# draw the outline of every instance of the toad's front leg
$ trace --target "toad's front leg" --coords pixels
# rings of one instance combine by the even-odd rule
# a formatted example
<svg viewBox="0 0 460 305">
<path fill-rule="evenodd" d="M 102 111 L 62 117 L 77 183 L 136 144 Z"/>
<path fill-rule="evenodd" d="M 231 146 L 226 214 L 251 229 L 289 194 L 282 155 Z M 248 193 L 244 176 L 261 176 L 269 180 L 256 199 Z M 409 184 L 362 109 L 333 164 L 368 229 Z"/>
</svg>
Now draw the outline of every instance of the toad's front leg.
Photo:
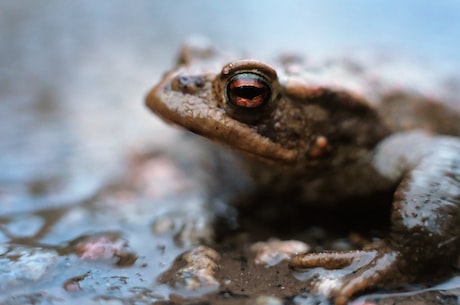
<svg viewBox="0 0 460 305">
<path fill-rule="evenodd" d="M 311 282 L 312 292 L 326 295 L 335 299 L 335 304 L 345 304 L 351 296 L 361 291 L 379 287 L 391 287 L 411 282 L 427 280 L 447 272 L 456 261 L 460 252 L 460 139 L 448 137 L 434 137 L 419 133 L 407 133 L 393 137 L 380 144 L 375 157 L 376 168 L 393 179 L 402 176 L 402 180 L 395 192 L 391 218 L 390 234 L 384 242 L 372 245 L 366 250 L 337 253 L 323 253 L 299 255 L 293 258 L 290 265 L 296 269 L 323 268 Z M 383 167 L 380 162 L 383 157 L 389 158 Z"/>
</svg>

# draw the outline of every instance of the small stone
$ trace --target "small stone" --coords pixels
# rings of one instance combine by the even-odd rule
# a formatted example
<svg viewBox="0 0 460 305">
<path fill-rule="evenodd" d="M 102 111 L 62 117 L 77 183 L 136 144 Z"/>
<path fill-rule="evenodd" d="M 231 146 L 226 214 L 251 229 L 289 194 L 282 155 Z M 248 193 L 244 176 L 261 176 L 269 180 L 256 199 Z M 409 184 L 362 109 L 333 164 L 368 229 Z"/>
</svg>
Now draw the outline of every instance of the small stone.
<svg viewBox="0 0 460 305">
<path fill-rule="evenodd" d="M 171 269 L 164 273 L 160 281 L 170 284 L 173 287 L 181 291 L 188 293 L 193 292 L 199 294 L 209 292 L 217 289 L 220 285 L 215 276 L 215 274 L 219 267 L 218 263 L 221 259 L 220 255 L 216 251 L 209 247 L 203 246 L 199 246 L 182 254 L 175 262 Z"/>
<path fill-rule="evenodd" d="M 283 303 L 284 302 L 280 299 L 276 297 L 265 295 L 264 295 L 257 297 L 257 298 L 255 302 L 256 305 L 282 305 Z"/>
<path fill-rule="evenodd" d="M 37 248 L 13 245 L 9 245 L 6 250 L 0 256 L 0 289 L 4 289 L 8 287 L 23 285 L 28 282 L 37 282 L 48 274 L 57 262 L 58 258 L 58 255 L 56 251 L 37 247 Z"/>
<path fill-rule="evenodd" d="M 126 241 L 116 234 L 112 233 L 101 234 L 81 237 L 71 242 L 70 249 L 78 255 L 81 259 L 88 260 L 107 260 L 116 259 L 116 265 L 121 266 L 130 266 L 134 264 L 137 259 L 136 255 L 128 249 Z"/>
</svg>

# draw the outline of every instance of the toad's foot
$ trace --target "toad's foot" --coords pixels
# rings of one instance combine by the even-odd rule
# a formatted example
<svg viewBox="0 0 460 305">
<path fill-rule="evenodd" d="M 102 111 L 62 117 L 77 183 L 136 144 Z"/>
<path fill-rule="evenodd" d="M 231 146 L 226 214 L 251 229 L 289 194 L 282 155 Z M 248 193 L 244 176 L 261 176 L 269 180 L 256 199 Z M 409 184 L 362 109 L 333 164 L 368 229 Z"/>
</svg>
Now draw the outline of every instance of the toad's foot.
<svg viewBox="0 0 460 305">
<path fill-rule="evenodd" d="M 405 274 L 399 271 L 401 264 L 404 264 L 404 260 L 399 252 L 392 250 L 387 247 L 380 247 L 376 249 L 358 251 L 319 253 L 313 253 L 297 255 L 290 261 L 290 267 L 302 272 L 297 274 L 299 278 L 310 280 L 311 289 L 312 293 L 323 295 L 333 298 L 335 305 L 345 305 L 351 296 L 361 291 L 386 285 L 391 282 L 393 284 L 402 283 L 410 281 L 410 274 Z"/>
</svg>

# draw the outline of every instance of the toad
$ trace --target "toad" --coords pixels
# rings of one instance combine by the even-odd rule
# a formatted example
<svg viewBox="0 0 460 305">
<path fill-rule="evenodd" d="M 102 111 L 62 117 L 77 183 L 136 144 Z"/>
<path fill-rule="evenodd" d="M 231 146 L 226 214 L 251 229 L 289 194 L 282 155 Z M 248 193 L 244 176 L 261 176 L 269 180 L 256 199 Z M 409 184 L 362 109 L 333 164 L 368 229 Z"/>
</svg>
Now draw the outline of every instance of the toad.
<svg viewBox="0 0 460 305">
<path fill-rule="evenodd" d="M 234 59 L 211 46 L 185 45 L 181 52 L 177 66 L 166 74 L 147 96 L 147 106 L 161 118 L 230 148 L 244 161 L 248 184 L 254 189 L 261 189 L 278 194 L 294 194 L 302 203 L 334 207 L 350 198 L 362 198 L 383 192 L 392 192 L 391 222 L 388 237 L 356 251 L 299 254 L 291 259 L 290 266 L 295 269 L 325 268 L 327 274 L 312 283 L 311 291 L 328 296 L 338 304 L 345 304 L 351 296 L 366 290 L 422 281 L 438 274 L 448 272 L 458 259 L 460 241 L 460 115 L 439 101 L 402 87 L 391 86 L 346 61 L 306 64 L 296 56 L 284 56 L 269 64 L 253 59 Z"/>
</svg>

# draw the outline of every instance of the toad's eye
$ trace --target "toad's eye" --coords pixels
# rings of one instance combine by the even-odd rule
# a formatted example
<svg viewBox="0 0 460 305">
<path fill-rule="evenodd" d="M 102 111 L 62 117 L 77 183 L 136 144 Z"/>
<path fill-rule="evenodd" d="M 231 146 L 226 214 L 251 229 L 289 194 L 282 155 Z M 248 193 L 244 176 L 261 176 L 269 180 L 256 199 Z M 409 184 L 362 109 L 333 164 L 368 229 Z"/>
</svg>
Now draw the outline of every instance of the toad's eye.
<svg viewBox="0 0 460 305">
<path fill-rule="evenodd" d="M 235 106 L 243 108 L 257 108 L 264 104 L 270 100 L 271 90 L 265 78 L 258 74 L 247 72 L 243 73 L 237 74 L 228 81 L 225 91 L 227 101 Z"/>
</svg>

